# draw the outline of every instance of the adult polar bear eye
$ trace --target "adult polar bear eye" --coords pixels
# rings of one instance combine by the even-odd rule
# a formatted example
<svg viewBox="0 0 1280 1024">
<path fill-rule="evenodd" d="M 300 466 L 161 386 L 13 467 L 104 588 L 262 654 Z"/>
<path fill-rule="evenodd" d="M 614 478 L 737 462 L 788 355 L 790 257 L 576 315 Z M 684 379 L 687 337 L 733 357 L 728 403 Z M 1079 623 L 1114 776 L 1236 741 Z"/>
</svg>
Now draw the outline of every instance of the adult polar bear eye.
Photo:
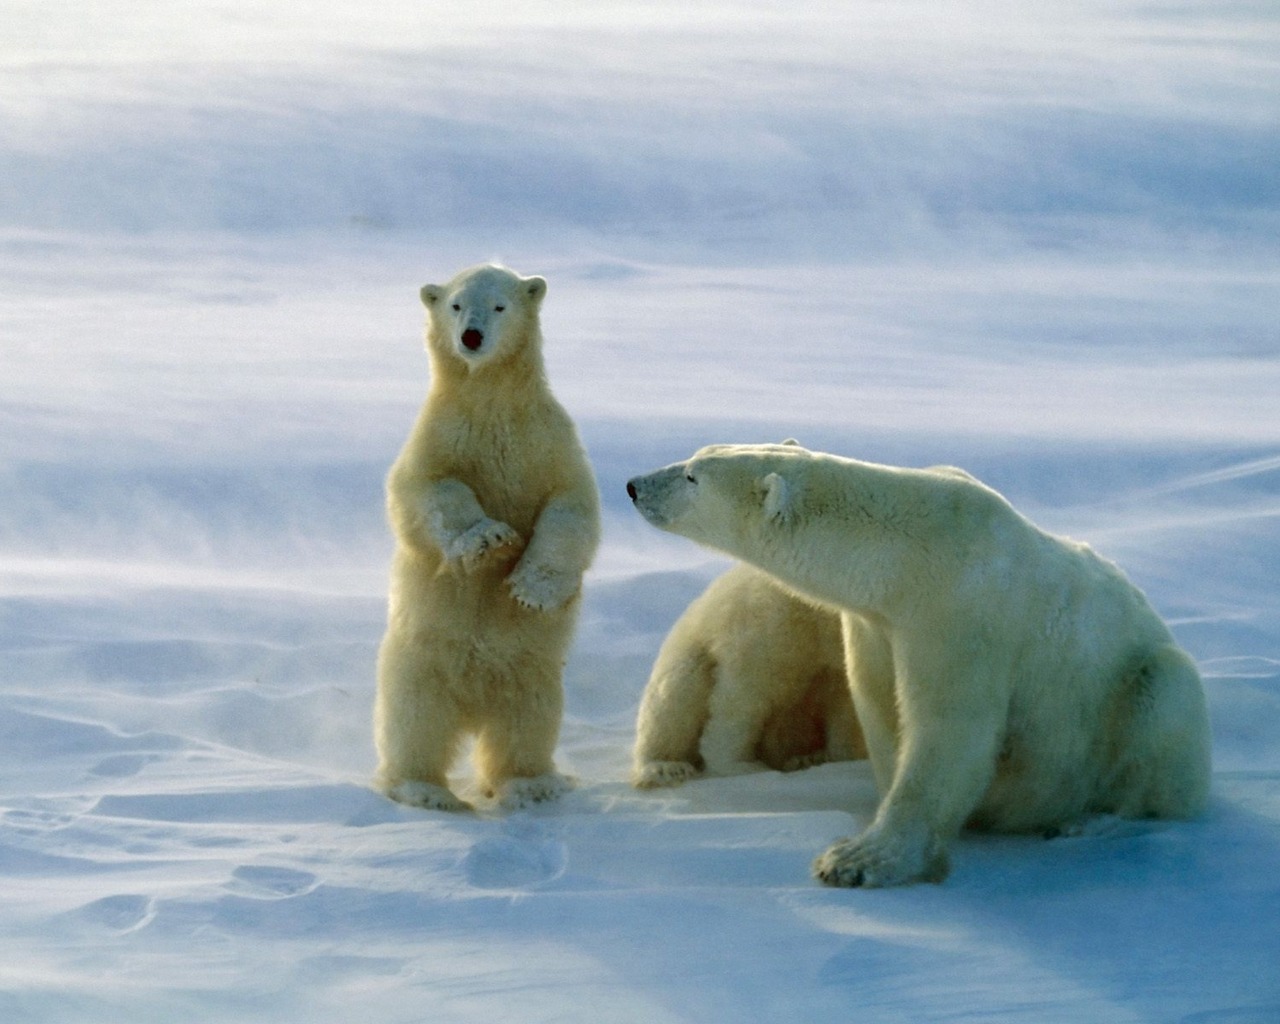
<svg viewBox="0 0 1280 1024">
<path fill-rule="evenodd" d="M 697 481 L 693 473 L 689 472 L 685 473 L 685 478 L 688 482 L 696 484 Z"/>
<path fill-rule="evenodd" d="M 498 305 L 494 307 L 494 311 L 498 313 L 504 312 L 506 307 L 502 305 Z"/>
<path fill-rule="evenodd" d="M 451 307 L 453 311 L 458 312 L 462 309 L 459 303 L 454 303 Z"/>
</svg>

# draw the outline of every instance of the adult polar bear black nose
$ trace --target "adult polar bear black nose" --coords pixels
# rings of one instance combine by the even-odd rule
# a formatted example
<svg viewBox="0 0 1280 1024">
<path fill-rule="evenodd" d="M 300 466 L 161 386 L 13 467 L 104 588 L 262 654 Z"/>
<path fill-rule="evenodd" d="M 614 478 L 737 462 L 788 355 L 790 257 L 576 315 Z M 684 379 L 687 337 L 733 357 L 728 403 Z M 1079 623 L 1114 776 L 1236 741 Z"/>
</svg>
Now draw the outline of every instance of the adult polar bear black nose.
<svg viewBox="0 0 1280 1024">
<path fill-rule="evenodd" d="M 634 481 L 629 481 L 626 486 L 626 490 L 629 497 L 633 502 L 637 499 L 637 492 Z"/>
<path fill-rule="evenodd" d="M 482 345 L 484 336 L 482 332 L 475 328 L 468 328 L 462 334 L 461 339 L 463 344 L 468 350 L 475 351 Z"/>
</svg>

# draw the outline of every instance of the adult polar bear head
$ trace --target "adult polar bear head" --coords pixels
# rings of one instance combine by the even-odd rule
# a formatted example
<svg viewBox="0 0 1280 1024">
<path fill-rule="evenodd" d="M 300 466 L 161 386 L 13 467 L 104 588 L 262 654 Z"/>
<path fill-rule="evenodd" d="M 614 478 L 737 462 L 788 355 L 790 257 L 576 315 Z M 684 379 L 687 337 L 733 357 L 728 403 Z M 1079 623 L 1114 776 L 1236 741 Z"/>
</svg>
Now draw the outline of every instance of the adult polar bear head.
<svg viewBox="0 0 1280 1024">
<path fill-rule="evenodd" d="M 916 525 L 923 530 L 927 521 L 984 518 L 983 507 L 990 501 L 1004 500 L 961 470 L 948 467 L 914 471 L 867 464 L 807 450 L 791 439 L 780 444 L 707 446 L 690 458 L 629 481 L 627 489 L 637 509 L 653 525 L 756 565 L 812 598 L 848 608 L 848 593 L 841 588 L 831 593 L 824 580 L 846 581 L 851 572 L 863 579 L 869 592 L 879 594 L 905 572 L 921 552 L 906 539 Z M 863 471 L 850 475 L 848 466 L 856 465 Z M 956 494 L 956 484 L 973 493 Z"/>
<path fill-rule="evenodd" d="M 750 534 L 759 539 L 767 538 L 769 527 L 789 520 L 798 493 L 790 472 L 801 462 L 810 462 L 815 456 L 792 439 L 777 445 L 713 445 L 701 449 L 685 462 L 676 463 L 628 482 L 627 490 L 638 511 L 653 525 L 717 549 L 726 549 L 726 539 Z"/>
<path fill-rule="evenodd" d="M 873 822 L 861 835 L 835 843 L 815 863 L 815 874 L 831 884 L 878 886 L 944 877 L 949 841 L 965 825 L 1012 831 L 1060 832 L 1075 829 L 1089 815 L 1184 818 L 1204 810 L 1209 786 L 1210 734 L 1200 674 L 1139 590 L 1086 545 L 1042 532 L 991 489 L 956 468 L 902 469 L 805 451 L 794 445 L 705 447 L 688 460 L 629 481 L 628 494 L 650 523 L 750 562 L 807 598 L 840 610 L 851 691 L 882 799 Z"/>
<path fill-rule="evenodd" d="M 519 354 L 535 357 L 540 356 L 540 345 L 529 343 L 531 338 L 539 338 L 539 307 L 548 287 L 544 278 L 536 276 L 524 278 L 504 267 L 487 264 L 468 268 L 443 285 L 428 284 L 422 287 L 420 296 L 430 315 L 427 345 L 433 357 L 445 365 L 472 370 L 494 363 L 504 362 Z"/>
</svg>

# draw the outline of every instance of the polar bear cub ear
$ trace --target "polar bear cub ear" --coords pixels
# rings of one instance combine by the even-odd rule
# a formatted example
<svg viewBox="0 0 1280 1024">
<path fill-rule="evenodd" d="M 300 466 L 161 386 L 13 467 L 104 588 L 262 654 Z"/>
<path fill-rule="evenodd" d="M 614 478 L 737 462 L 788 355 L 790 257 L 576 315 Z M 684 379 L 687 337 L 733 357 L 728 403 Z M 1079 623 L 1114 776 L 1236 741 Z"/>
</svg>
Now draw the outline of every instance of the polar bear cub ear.
<svg viewBox="0 0 1280 1024">
<path fill-rule="evenodd" d="M 423 305 L 429 309 L 433 308 L 442 296 L 444 290 L 442 286 L 430 284 L 425 284 L 420 290 L 420 297 Z"/>
<path fill-rule="evenodd" d="M 521 279 L 521 286 L 528 298 L 536 304 L 540 302 L 545 295 L 547 290 L 547 282 L 543 277 L 537 276 L 530 277 Z"/>
<path fill-rule="evenodd" d="M 791 446 L 800 447 L 800 443 L 796 438 L 790 437 L 780 442 L 781 446 Z"/>
<path fill-rule="evenodd" d="M 762 509 L 766 518 L 776 522 L 786 522 L 791 516 L 791 488 L 787 481 L 778 474 L 770 472 L 760 480 L 760 486 L 763 494 Z"/>
</svg>

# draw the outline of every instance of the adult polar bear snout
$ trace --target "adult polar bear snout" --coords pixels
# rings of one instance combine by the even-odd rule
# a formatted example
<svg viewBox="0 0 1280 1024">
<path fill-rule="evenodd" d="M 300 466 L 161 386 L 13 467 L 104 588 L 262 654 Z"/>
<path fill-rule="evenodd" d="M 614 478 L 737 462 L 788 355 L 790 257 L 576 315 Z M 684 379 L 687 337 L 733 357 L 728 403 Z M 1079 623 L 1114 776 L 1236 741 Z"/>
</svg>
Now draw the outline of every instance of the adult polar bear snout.
<svg viewBox="0 0 1280 1024">
<path fill-rule="evenodd" d="M 677 463 L 648 474 L 633 478 L 627 484 L 627 493 L 639 513 L 651 524 L 661 529 L 670 530 L 675 521 L 692 507 L 692 492 L 696 485 L 686 469 L 686 463 Z"/>
</svg>

